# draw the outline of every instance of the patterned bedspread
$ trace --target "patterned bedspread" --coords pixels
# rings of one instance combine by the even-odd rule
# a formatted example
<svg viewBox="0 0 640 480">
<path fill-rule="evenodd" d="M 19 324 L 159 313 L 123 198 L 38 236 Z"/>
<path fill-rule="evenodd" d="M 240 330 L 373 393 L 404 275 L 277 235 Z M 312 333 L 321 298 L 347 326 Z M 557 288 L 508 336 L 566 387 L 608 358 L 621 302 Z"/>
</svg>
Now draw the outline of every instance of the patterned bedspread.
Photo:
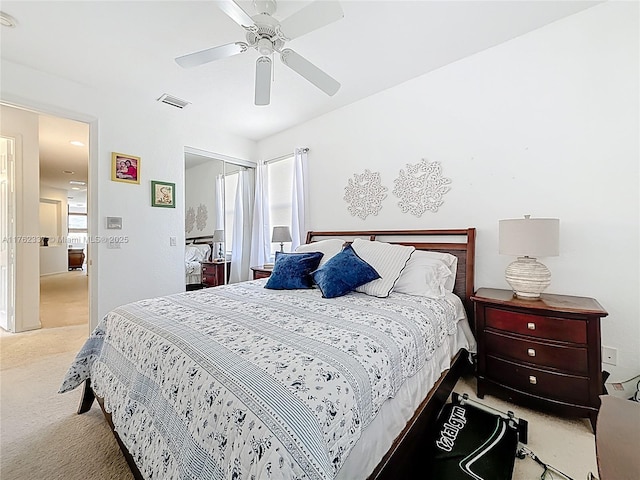
<svg viewBox="0 0 640 480">
<path fill-rule="evenodd" d="M 283 291 L 263 289 L 264 279 L 135 302 L 116 309 L 106 315 L 80 351 L 65 377 L 59 392 L 70 391 L 89 378 L 97 395 L 103 397 L 116 429 L 146 479 L 333 479 L 362 431 L 374 417 L 385 400 L 393 396 L 404 379 L 416 373 L 448 335 L 456 333 L 456 306 L 449 300 L 394 294 L 384 300 L 355 292 L 336 299 L 323 299 L 318 289 Z"/>
</svg>

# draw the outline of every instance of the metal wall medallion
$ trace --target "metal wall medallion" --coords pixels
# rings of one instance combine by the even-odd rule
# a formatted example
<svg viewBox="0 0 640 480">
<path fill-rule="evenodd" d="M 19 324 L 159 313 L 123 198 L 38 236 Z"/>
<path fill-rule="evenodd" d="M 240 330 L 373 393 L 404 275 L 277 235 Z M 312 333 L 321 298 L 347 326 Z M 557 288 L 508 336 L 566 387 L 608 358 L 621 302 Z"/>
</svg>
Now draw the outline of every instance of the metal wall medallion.
<svg viewBox="0 0 640 480">
<path fill-rule="evenodd" d="M 195 211 L 193 207 L 189 207 L 187 210 L 185 218 L 185 228 L 187 233 L 190 233 L 193 229 L 195 225 L 196 215 L 195 216 Z"/>
<path fill-rule="evenodd" d="M 208 213 L 206 205 L 202 204 L 200 204 L 197 209 L 196 220 L 196 225 L 198 230 L 203 230 L 206 226 L 208 217 Z"/>
<path fill-rule="evenodd" d="M 418 217 L 427 211 L 437 212 L 439 207 L 444 203 L 443 195 L 450 190 L 451 179 L 446 178 L 442 176 L 440 162 L 427 162 L 424 158 L 418 163 L 413 165 L 407 164 L 406 172 L 401 169 L 398 177 L 394 181 L 395 186 L 392 193 L 400 199 L 398 203 L 403 213 L 410 213 Z"/>
<path fill-rule="evenodd" d="M 388 188 L 381 185 L 380 172 L 371 172 L 366 168 L 363 174 L 353 174 L 354 179 L 349 179 L 345 191 L 344 200 L 349 204 L 348 209 L 352 216 L 357 216 L 364 220 L 369 215 L 377 215 L 382 207 L 381 203 L 386 198 L 387 194 Z"/>
</svg>

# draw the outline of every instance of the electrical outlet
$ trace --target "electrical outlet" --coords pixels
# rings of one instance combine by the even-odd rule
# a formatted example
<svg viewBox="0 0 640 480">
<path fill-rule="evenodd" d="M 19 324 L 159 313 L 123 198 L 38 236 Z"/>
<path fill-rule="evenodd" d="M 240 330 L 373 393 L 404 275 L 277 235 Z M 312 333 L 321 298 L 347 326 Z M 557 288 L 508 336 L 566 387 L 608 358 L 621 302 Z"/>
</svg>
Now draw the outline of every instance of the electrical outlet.
<svg viewBox="0 0 640 480">
<path fill-rule="evenodd" d="M 602 346 L 602 362 L 605 363 L 612 365 L 617 365 L 617 349 L 612 347 Z"/>
<path fill-rule="evenodd" d="M 170 246 L 176 246 L 177 242 L 177 237 L 173 236 L 170 236 Z"/>
</svg>

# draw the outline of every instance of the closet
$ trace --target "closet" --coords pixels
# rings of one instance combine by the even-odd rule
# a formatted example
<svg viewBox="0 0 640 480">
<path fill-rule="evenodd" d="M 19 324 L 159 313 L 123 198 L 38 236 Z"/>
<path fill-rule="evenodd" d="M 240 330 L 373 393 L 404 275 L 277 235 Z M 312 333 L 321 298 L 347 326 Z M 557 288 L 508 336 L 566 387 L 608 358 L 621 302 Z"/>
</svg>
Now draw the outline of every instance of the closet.
<svg viewBox="0 0 640 480">
<path fill-rule="evenodd" d="M 224 264 L 224 282 L 234 283 L 251 279 L 249 265 L 255 179 L 255 164 L 250 162 L 192 148 L 185 148 L 185 235 L 186 243 L 208 243 L 212 245 L 211 261 Z M 187 285 L 191 281 L 187 274 Z"/>
</svg>

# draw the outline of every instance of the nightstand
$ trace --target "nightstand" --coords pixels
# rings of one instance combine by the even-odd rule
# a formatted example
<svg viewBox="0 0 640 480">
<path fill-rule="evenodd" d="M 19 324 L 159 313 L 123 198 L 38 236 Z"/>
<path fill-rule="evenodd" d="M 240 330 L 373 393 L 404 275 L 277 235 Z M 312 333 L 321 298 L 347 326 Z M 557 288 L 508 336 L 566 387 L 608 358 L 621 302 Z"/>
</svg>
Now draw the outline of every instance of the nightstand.
<svg viewBox="0 0 640 480">
<path fill-rule="evenodd" d="M 269 278 L 273 270 L 273 266 L 254 266 L 256 267 L 251 267 L 251 269 L 253 273 L 253 279 L 256 280 L 262 278 Z"/>
<path fill-rule="evenodd" d="M 213 287 L 225 284 L 224 277 L 225 265 L 225 261 L 217 262 L 202 262 L 202 284 L 206 287 Z M 230 262 L 226 262 L 227 276 L 227 281 L 230 273 Z"/>
<path fill-rule="evenodd" d="M 603 387 L 601 363 L 600 319 L 608 314 L 595 299 L 582 297 L 542 294 L 540 300 L 524 300 L 516 298 L 510 290 L 481 288 L 473 297 L 478 347 L 477 396 L 481 398 L 486 394 L 493 394 L 517 403 L 567 416 L 588 417 L 594 430 Z"/>
</svg>

